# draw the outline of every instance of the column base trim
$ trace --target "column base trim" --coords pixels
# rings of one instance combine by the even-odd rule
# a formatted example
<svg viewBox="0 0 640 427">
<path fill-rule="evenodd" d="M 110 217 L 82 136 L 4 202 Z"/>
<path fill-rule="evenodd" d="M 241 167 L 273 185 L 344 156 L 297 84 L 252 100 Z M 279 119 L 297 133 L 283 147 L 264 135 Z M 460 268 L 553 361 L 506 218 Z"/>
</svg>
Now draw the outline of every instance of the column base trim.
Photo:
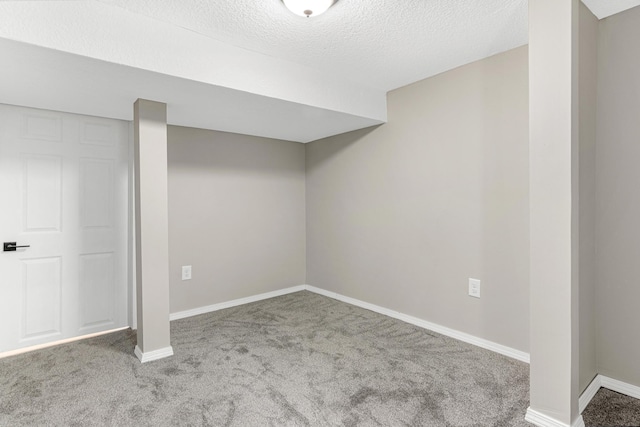
<svg viewBox="0 0 640 427">
<path fill-rule="evenodd" d="M 134 353 L 141 363 L 145 363 L 148 362 L 153 361 L 167 357 L 173 356 L 174 352 L 172 346 L 165 347 L 160 349 L 147 352 L 142 352 L 140 348 L 136 344 L 134 351 Z"/>
<path fill-rule="evenodd" d="M 525 420 L 539 427 L 585 427 L 585 425 L 582 417 L 580 414 L 578 417 L 571 425 L 564 423 L 549 416 L 539 412 L 529 407 L 526 413 Z"/>
</svg>

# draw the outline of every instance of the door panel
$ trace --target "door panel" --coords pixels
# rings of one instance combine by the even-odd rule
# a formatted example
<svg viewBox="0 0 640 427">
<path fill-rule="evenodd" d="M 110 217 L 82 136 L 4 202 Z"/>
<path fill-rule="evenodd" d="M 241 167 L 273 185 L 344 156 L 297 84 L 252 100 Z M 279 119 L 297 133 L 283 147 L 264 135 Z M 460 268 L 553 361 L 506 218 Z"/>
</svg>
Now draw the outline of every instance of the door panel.
<svg viewBox="0 0 640 427">
<path fill-rule="evenodd" d="M 93 328 L 102 325 L 109 325 L 113 324 L 116 298 L 116 291 L 113 278 L 115 269 L 114 258 L 114 253 L 103 253 L 101 254 L 85 254 L 80 256 L 80 260 L 81 282 L 83 285 L 80 292 L 82 312 L 81 329 Z"/>
<path fill-rule="evenodd" d="M 25 124 L 23 137 L 26 139 L 33 139 L 57 142 L 62 142 L 62 117 L 53 113 L 40 110 L 35 110 L 27 111 L 25 110 L 23 114 Z"/>
<path fill-rule="evenodd" d="M 28 259 L 22 259 L 22 320 L 23 326 L 20 341 L 25 342 L 41 338 L 54 338 L 61 335 L 61 270 L 61 257 L 48 257 L 50 258 Z"/>
<path fill-rule="evenodd" d="M 31 247 L 11 252 L 0 252 L 0 323 L 0 352 L 127 326 L 128 313 L 127 248 L 128 224 L 128 123 L 120 121 L 4 105 L 0 105 L 0 239 L 4 242 L 14 242 Z"/>
<path fill-rule="evenodd" d="M 83 228 L 110 228 L 113 226 L 112 222 L 114 189 L 113 186 L 114 180 L 113 161 L 109 160 L 95 159 L 80 159 L 80 185 L 81 224 Z"/>
<path fill-rule="evenodd" d="M 22 198 L 24 205 L 24 215 L 23 232 L 61 231 L 62 185 L 62 158 L 57 156 L 41 156 L 32 154 L 23 156 L 23 191 Z"/>
</svg>

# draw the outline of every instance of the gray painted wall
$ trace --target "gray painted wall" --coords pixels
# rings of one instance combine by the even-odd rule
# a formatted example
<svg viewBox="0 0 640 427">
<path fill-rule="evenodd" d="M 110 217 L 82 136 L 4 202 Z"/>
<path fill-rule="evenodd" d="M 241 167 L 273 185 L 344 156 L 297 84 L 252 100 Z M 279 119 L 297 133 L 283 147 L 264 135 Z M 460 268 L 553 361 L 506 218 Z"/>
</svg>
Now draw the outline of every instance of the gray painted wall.
<svg viewBox="0 0 640 427">
<path fill-rule="evenodd" d="M 640 294 L 640 80 L 640 6 L 600 21 L 598 53 L 598 105 L 596 167 L 596 249 L 597 257 L 596 272 L 598 285 L 596 291 L 597 356 L 599 372 L 610 377 L 640 386 L 640 318 L 638 312 Z"/>
<path fill-rule="evenodd" d="M 388 123 L 378 128 L 358 131 L 307 144 L 307 283 L 322 288 L 395 310 L 524 351 L 529 350 L 528 78 L 527 47 L 522 47 L 457 69 L 391 92 L 388 96 Z M 482 279 L 482 299 L 468 297 L 469 277 Z"/>
<path fill-rule="evenodd" d="M 580 3 L 579 90 L 580 101 L 579 110 L 579 257 L 579 279 L 580 283 L 579 296 L 579 341 L 580 345 L 579 356 L 580 377 L 579 388 L 581 392 L 586 388 L 597 374 L 596 357 L 595 291 L 595 205 L 596 119 L 597 73 L 597 52 L 598 20 L 584 4 Z"/>
<path fill-rule="evenodd" d="M 169 237 L 171 312 L 182 311 L 276 290 L 305 283 L 305 146 L 302 144 L 220 132 L 169 126 L 168 131 L 169 211 Z M 193 265 L 193 279 L 188 281 L 181 281 L 181 265 Z"/>
</svg>

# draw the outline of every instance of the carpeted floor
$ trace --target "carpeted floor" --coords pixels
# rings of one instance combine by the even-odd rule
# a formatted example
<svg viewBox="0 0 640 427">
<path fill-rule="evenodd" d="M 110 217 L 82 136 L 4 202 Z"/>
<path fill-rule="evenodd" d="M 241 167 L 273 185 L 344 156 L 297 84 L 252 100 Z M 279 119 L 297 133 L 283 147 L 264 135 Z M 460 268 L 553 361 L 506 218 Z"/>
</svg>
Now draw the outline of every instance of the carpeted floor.
<svg viewBox="0 0 640 427">
<path fill-rule="evenodd" d="M 600 388 L 583 413 L 583 419 L 586 426 L 640 426 L 640 400 L 604 388 Z"/>
<path fill-rule="evenodd" d="M 528 365 L 384 316 L 305 291 L 230 309 L 172 322 L 172 341 L 175 357 L 142 364 L 134 357 L 135 332 L 124 331 L 0 360 L 0 426 L 38 425 L 73 426 L 109 425 L 118 426 L 210 425 L 215 426 L 374 426 L 527 426 L 524 417 L 528 402 Z"/>
<path fill-rule="evenodd" d="M 528 402 L 528 366 L 497 354 L 355 307 L 308 292 L 302 292 L 231 309 L 172 322 L 172 344 L 176 353 L 174 357 L 142 365 L 133 355 L 135 332 L 125 331 L 0 360 L 0 426 L 44 425 L 51 426 L 131 425 L 294 426 L 373 425 L 396 426 L 527 426 L 523 419 Z M 586 426 L 640 426 L 640 401 L 603 388 L 596 395 L 583 414 Z"/>
</svg>

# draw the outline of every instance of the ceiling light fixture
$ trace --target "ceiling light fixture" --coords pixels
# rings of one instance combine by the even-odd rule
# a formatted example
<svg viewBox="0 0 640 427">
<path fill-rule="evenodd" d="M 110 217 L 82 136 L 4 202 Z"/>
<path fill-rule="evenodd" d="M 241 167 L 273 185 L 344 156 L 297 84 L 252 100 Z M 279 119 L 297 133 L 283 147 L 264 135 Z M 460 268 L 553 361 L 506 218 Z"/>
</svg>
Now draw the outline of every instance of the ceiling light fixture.
<svg viewBox="0 0 640 427">
<path fill-rule="evenodd" d="M 323 13 L 331 7 L 337 0 L 282 0 L 286 7 L 292 12 L 300 16 L 306 17 L 317 16 Z"/>
</svg>

